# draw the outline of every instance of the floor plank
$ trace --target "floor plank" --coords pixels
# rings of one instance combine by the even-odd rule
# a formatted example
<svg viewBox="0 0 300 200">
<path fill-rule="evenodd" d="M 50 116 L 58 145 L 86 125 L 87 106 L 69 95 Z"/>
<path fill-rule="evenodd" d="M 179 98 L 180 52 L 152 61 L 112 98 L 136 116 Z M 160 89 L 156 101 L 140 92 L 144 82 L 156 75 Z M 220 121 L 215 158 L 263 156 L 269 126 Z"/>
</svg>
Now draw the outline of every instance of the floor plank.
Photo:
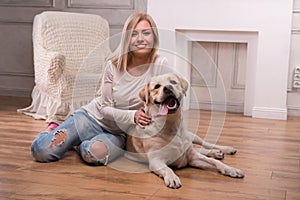
<svg viewBox="0 0 300 200">
<path fill-rule="evenodd" d="M 300 117 L 288 117 L 288 121 L 283 121 L 263 119 L 255 119 L 234 113 L 226 113 L 224 122 L 221 118 L 214 119 L 213 126 L 211 118 L 214 114 L 207 111 L 187 111 L 184 116 L 188 127 L 202 137 L 207 136 L 207 130 L 218 132 L 218 125 L 224 123 L 219 136 L 210 136 L 209 139 L 218 138 L 218 143 L 224 145 L 232 145 L 238 149 L 237 155 L 226 156 L 224 163 L 242 169 L 246 175 L 244 179 L 235 179 L 224 176 L 212 171 L 206 171 L 193 168 L 175 169 L 181 180 L 183 185 L 181 189 L 173 190 L 165 187 L 162 180 L 148 171 L 146 166 L 131 162 L 123 158 L 116 161 L 109 166 L 94 167 L 84 164 L 74 150 L 68 151 L 61 161 L 50 163 L 39 163 L 32 161 L 30 153 L 30 146 L 32 141 L 40 131 L 44 129 L 46 125 L 44 121 L 34 119 L 16 112 L 17 108 L 22 108 L 29 105 L 31 100 L 27 98 L 13 97 L 0 97 L 0 199 L 133 199 L 159 200 L 170 199 L 204 199 L 211 200 L 218 199 L 293 200 L 300 200 Z"/>
</svg>

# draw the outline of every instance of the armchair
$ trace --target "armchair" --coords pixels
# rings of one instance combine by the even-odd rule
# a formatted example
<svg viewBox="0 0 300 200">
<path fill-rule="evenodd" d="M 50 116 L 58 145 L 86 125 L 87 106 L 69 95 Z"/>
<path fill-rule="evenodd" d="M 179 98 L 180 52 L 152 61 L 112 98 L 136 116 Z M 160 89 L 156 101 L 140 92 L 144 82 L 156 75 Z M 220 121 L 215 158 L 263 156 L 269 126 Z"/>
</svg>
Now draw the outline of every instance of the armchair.
<svg viewBox="0 0 300 200">
<path fill-rule="evenodd" d="M 59 123 L 65 120 L 74 110 L 87 103 L 96 96 L 96 93 L 100 86 L 102 73 L 105 63 L 105 58 L 111 53 L 108 42 L 109 34 L 109 26 L 107 21 L 98 15 L 51 11 L 46 11 L 35 16 L 33 24 L 33 37 L 34 65 L 35 85 L 32 92 L 32 102 L 30 106 L 22 109 L 18 109 L 19 112 L 29 115 L 37 119 L 44 119 L 48 122 L 54 122 Z"/>
</svg>

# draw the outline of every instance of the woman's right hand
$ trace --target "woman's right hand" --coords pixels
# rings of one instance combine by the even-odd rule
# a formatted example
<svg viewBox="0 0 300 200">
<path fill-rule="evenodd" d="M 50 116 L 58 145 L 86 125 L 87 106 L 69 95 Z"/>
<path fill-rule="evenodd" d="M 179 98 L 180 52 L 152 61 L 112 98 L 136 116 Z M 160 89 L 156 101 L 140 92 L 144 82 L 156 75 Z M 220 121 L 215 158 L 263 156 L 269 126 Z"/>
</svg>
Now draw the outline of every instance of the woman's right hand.
<svg viewBox="0 0 300 200">
<path fill-rule="evenodd" d="M 145 114 L 144 108 L 142 106 L 140 109 L 136 111 L 134 117 L 135 123 L 141 127 L 145 127 L 145 126 L 150 124 L 151 120 L 151 117 Z"/>
</svg>

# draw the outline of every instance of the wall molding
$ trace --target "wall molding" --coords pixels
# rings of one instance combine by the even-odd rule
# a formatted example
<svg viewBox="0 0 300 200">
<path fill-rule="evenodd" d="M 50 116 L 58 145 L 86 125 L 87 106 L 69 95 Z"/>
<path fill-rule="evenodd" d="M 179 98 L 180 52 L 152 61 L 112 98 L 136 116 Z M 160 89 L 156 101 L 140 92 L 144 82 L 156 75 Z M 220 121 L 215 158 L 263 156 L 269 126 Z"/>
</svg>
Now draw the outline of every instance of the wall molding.
<svg viewBox="0 0 300 200">
<path fill-rule="evenodd" d="M 292 29 L 291 34 L 300 34 L 300 29 Z"/>
<path fill-rule="evenodd" d="M 287 104 L 288 116 L 300 116 L 300 106 L 296 106 L 288 105 Z"/>
<path fill-rule="evenodd" d="M 55 6 L 55 1 L 53 0 L 46 0 L 40 1 L 42 0 L 37 1 L 29 0 L 23 1 L 25 0 L 13 0 L 15 1 L 7 0 L 0 0 L 0 6 L 11 7 L 43 7 L 50 8 Z"/>
<path fill-rule="evenodd" d="M 238 81 L 238 72 L 240 64 L 239 59 L 240 45 L 242 44 L 238 43 L 234 43 L 233 52 L 234 50 L 233 67 L 233 75 L 231 85 L 231 89 L 245 89 L 245 85 L 243 84 L 239 84 Z"/>
<path fill-rule="evenodd" d="M 134 0 L 125 0 L 117 1 L 109 0 L 111 1 L 103 0 L 93 1 L 93 2 L 78 0 L 68 0 L 67 3 L 67 7 L 70 8 L 82 8 L 101 9 L 126 9 L 130 10 L 135 8 L 135 5 Z"/>
<path fill-rule="evenodd" d="M 21 25 L 32 26 L 32 21 L 23 21 L 17 20 L 19 21 L 11 20 L 0 20 L 0 25 L 18 25 L 16 26 Z"/>
<path fill-rule="evenodd" d="M 12 77 L 12 76 L 27 77 L 34 77 L 34 74 L 33 73 L 19 72 L 0 72 L 0 76 Z"/>
</svg>

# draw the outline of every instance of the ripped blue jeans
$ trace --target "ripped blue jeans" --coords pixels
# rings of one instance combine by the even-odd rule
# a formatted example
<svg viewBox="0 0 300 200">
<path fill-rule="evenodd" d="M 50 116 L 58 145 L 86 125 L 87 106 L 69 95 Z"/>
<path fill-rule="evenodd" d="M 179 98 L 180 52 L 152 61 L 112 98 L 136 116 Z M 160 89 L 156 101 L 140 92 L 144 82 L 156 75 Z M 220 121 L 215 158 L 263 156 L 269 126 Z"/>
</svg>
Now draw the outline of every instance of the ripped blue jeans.
<svg viewBox="0 0 300 200">
<path fill-rule="evenodd" d="M 77 146 L 77 151 L 83 160 L 90 164 L 99 165 L 104 165 L 122 155 L 123 155 L 125 146 L 125 135 L 116 135 L 112 134 L 103 128 L 83 109 L 79 109 L 72 114 L 69 118 L 51 132 L 43 132 L 38 135 L 34 140 L 32 144 L 31 149 L 32 155 L 35 160 L 39 162 L 47 162 L 56 161 L 62 158 L 65 153 L 74 146 Z M 99 141 L 104 143 L 106 145 L 108 153 L 105 158 L 98 159 L 91 153 L 90 148 L 95 141 Z"/>
</svg>

